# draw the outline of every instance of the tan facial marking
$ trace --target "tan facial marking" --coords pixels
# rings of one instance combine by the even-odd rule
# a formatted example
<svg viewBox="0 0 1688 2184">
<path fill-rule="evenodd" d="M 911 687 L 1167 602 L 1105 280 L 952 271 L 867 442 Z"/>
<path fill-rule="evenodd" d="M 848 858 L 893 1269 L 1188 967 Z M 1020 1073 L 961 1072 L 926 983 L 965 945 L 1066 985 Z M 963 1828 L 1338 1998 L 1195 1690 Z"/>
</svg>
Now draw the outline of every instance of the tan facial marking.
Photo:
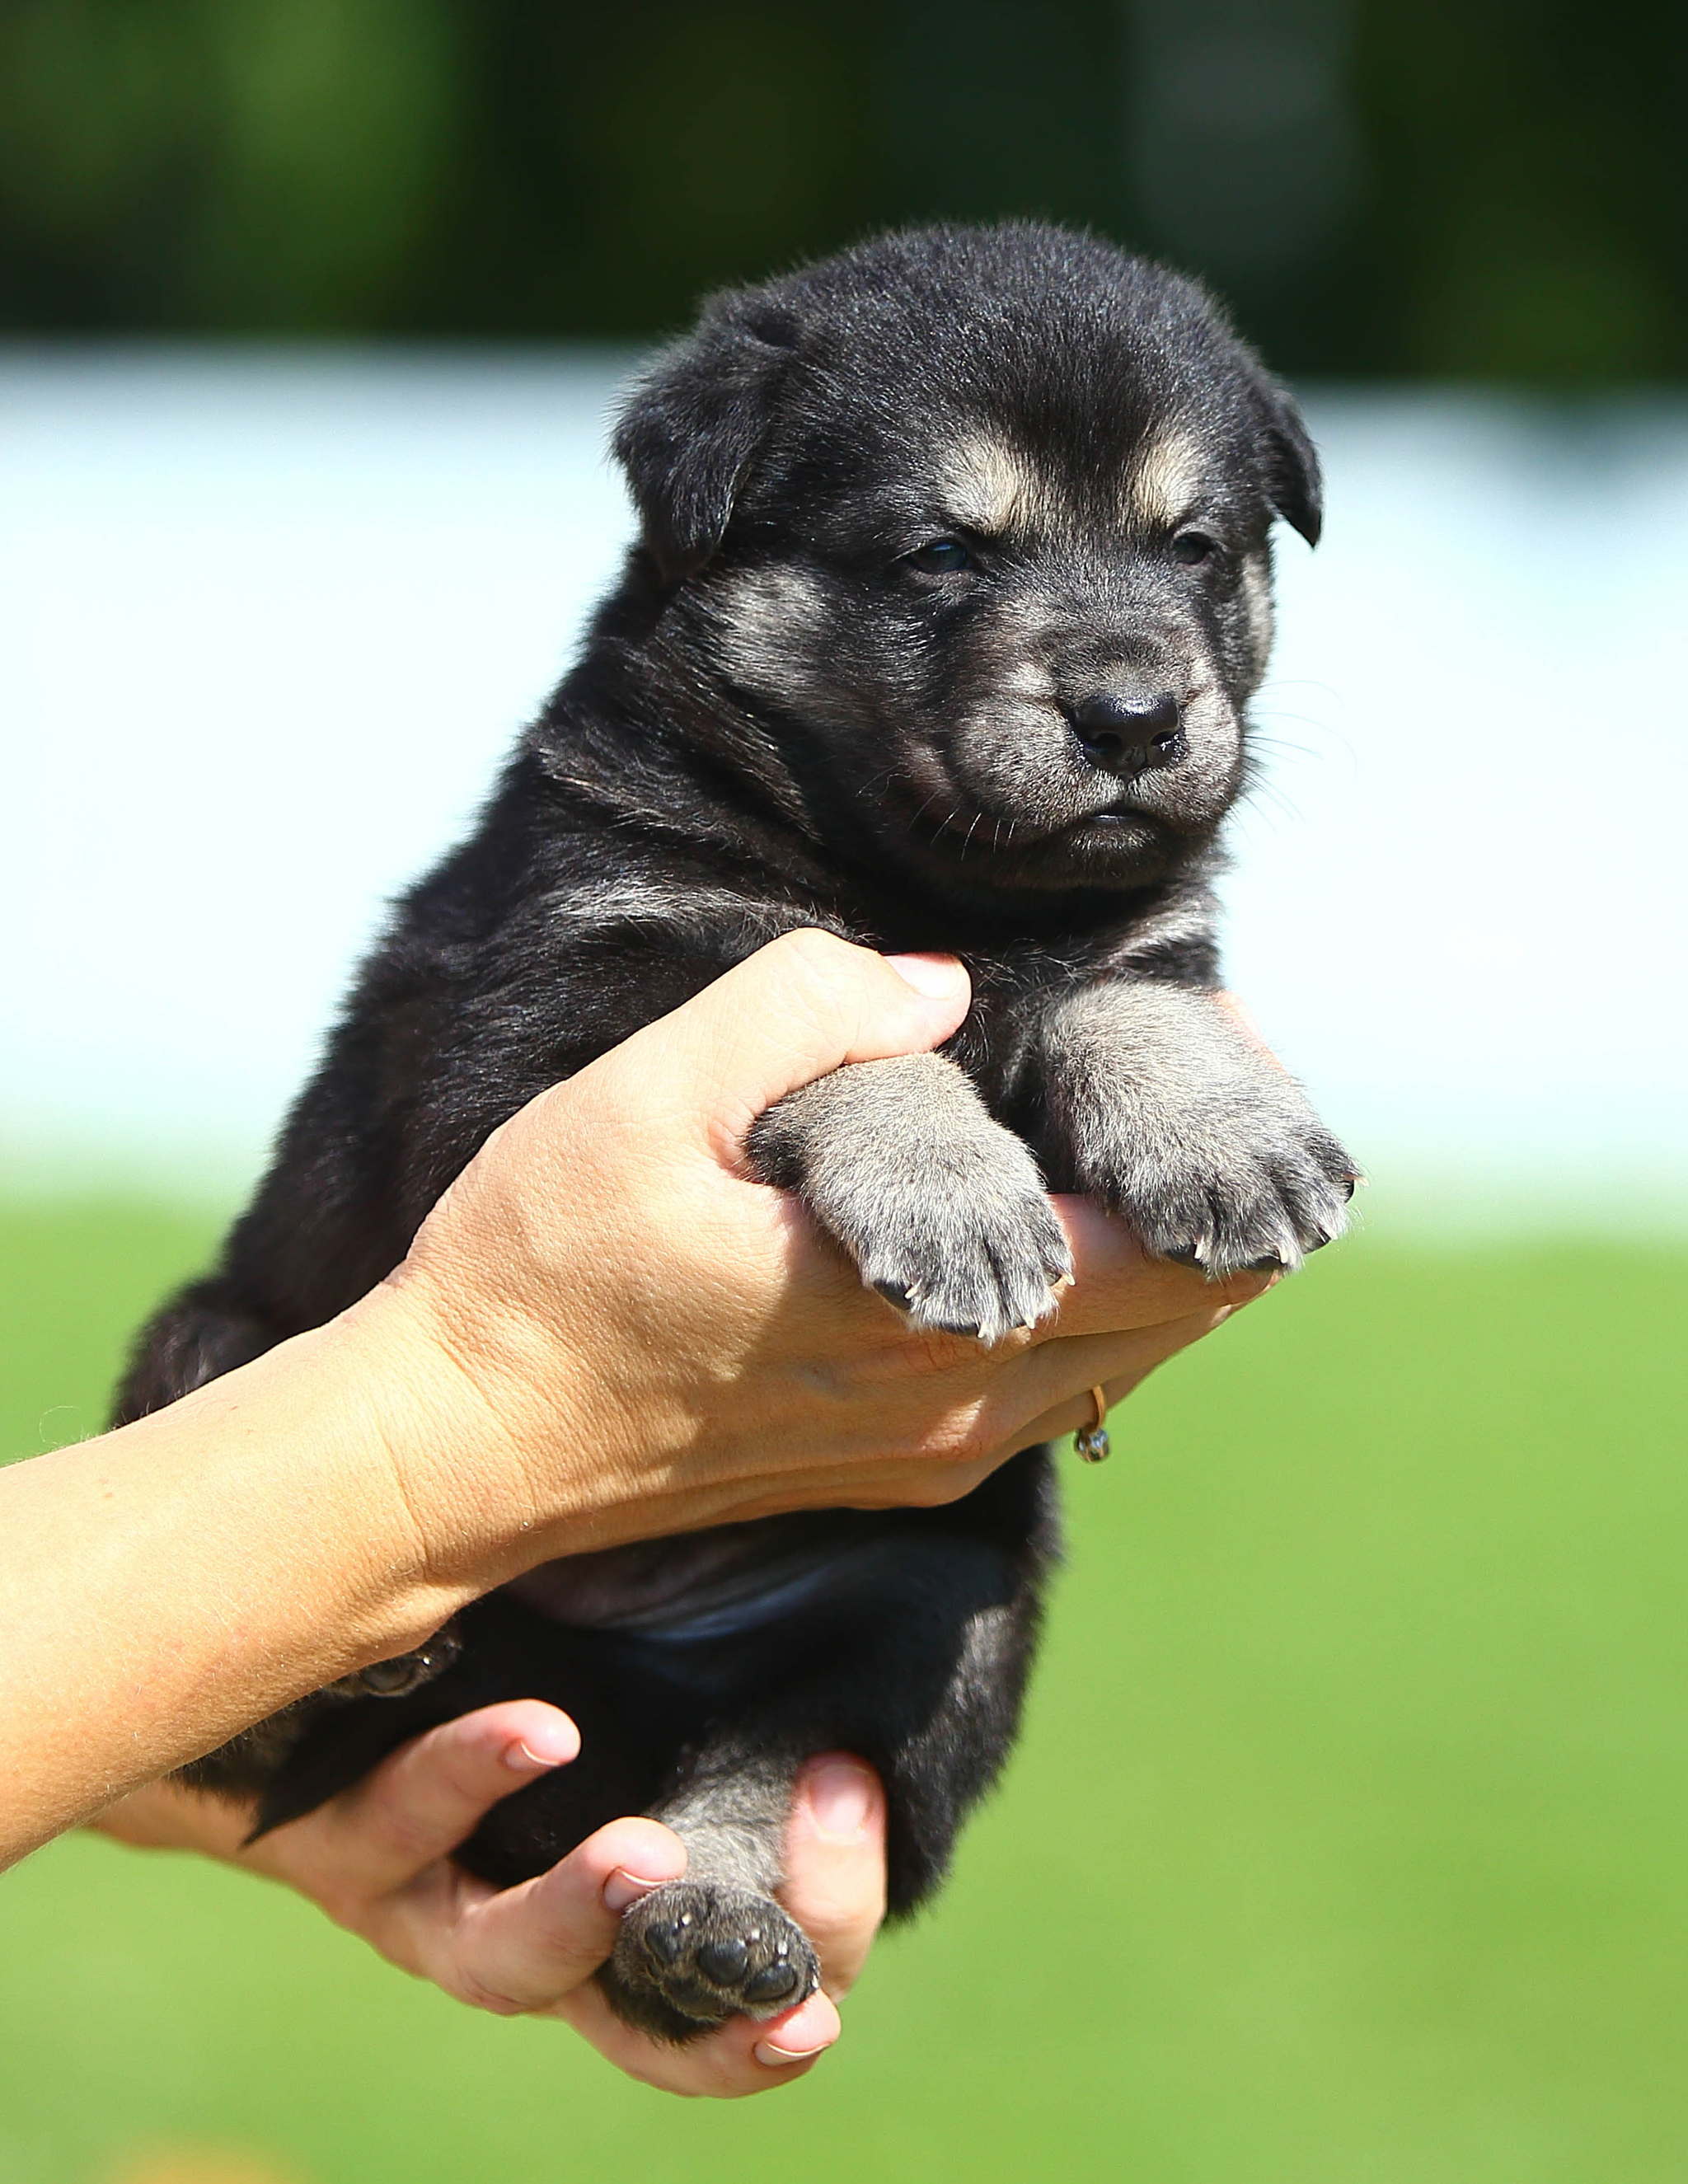
<svg viewBox="0 0 1688 2184">
<path fill-rule="evenodd" d="M 716 595 L 715 615 L 722 657 L 735 678 L 750 691 L 781 698 L 798 692 L 810 695 L 826 681 L 816 655 L 825 624 L 826 598 L 823 587 L 811 573 L 801 569 L 775 566 L 735 572 Z"/>
<path fill-rule="evenodd" d="M 1268 566 L 1264 554 L 1253 552 L 1246 556 L 1242 567 L 1241 589 L 1247 617 L 1251 645 L 1257 673 L 1263 672 L 1273 638 L 1274 617 Z"/>
<path fill-rule="evenodd" d="M 1201 475 L 1200 454 L 1195 440 L 1188 434 L 1173 428 L 1146 438 L 1127 476 L 1127 515 L 1153 525 L 1173 525 L 1189 510 L 1195 499 Z"/>
<path fill-rule="evenodd" d="M 957 523 L 983 536 L 1000 536 L 1023 529 L 1046 512 L 1051 497 L 1048 483 L 1024 456 L 998 436 L 978 430 L 947 448 L 939 482 L 946 508 Z"/>
</svg>

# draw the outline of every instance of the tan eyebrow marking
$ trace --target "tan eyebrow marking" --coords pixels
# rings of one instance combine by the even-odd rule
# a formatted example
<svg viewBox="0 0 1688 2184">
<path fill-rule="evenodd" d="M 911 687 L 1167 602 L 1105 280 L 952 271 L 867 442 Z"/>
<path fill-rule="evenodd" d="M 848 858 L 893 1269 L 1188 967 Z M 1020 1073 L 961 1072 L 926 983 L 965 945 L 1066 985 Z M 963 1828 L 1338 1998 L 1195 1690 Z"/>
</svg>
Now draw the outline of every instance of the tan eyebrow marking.
<svg viewBox="0 0 1688 2184">
<path fill-rule="evenodd" d="M 1001 535 L 1022 528 L 1049 511 L 1055 499 L 1049 482 L 1022 454 L 1001 437 L 979 429 L 956 441 L 946 452 L 937 482 L 955 522 L 983 536 Z"/>
<path fill-rule="evenodd" d="M 1155 524 L 1173 524 L 1188 511 L 1195 498 L 1201 476 L 1200 449 L 1192 436 L 1175 429 L 1156 434 L 1145 441 L 1127 476 L 1126 515 Z"/>
</svg>

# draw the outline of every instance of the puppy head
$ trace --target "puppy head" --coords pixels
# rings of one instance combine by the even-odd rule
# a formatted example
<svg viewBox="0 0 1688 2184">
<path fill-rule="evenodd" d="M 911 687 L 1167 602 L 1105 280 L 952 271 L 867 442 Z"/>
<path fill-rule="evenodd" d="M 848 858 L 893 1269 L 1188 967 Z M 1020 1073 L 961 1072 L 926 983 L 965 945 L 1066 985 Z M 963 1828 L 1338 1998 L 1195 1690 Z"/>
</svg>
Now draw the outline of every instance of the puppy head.
<svg viewBox="0 0 1688 2184">
<path fill-rule="evenodd" d="M 1245 708 L 1265 668 L 1272 624 L 1268 531 L 1278 515 L 1313 542 L 1321 521 L 1318 461 L 1294 406 L 1196 287 L 1089 237 L 1020 226 L 891 236 L 763 288 L 721 297 L 633 394 L 616 440 L 641 513 L 646 549 L 670 589 L 670 633 L 777 741 L 823 830 L 856 837 L 941 889 L 1123 889 L 1152 882 L 1214 836 L 1245 775 Z"/>
</svg>

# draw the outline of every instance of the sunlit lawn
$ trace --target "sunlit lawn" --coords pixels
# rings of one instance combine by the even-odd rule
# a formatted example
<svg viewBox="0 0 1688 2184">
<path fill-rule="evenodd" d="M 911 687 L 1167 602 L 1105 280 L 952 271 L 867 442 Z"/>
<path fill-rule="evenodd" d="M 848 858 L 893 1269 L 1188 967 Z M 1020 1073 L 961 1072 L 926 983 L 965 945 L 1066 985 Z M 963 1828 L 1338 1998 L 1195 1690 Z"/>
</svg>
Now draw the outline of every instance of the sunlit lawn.
<svg viewBox="0 0 1688 2184">
<path fill-rule="evenodd" d="M 1688 1617 L 1685 1617 L 1686 1252 L 1563 1245 L 1429 1256 L 1372 1234 L 1341 1247 L 1116 1413 L 1112 1467 L 1071 1477 L 1072 1552 L 1026 1741 L 1006 1788 L 973 1829 L 950 1893 L 917 1931 L 885 1945 L 849 2011 L 842 2048 L 801 2088 L 733 2109 L 678 2103 L 622 2083 L 553 2025 L 478 2019 L 385 1968 L 304 1907 L 248 1878 L 80 1839 L 57 1845 L 0 1883 L 0 2184 L 101 2184 L 140 2148 L 243 2147 L 311 2184 L 714 2179 L 1142 2180 L 1142 2184 L 1652 2184 L 1688 2176 Z M 9 1212 L 0 1225 L 0 1418 L 6 1454 L 25 1454 L 95 1427 L 124 1333 L 209 1235 L 206 1221 L 97 1206 Z"/>
</svg>

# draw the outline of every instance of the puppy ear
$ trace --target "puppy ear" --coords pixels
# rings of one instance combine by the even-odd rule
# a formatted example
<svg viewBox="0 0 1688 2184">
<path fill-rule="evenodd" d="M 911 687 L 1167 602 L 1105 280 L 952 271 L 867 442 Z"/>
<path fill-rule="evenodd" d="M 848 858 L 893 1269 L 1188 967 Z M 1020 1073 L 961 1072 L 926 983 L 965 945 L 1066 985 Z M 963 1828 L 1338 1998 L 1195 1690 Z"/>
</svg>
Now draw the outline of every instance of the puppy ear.
<svg viewBox="0 0 1688 2184">
<path fill-rule="evenodd" d="M 1284 389 L 1267 381 L 1262 387 L 1266 411 L 1262 444 L 1264 486 L 1273 508 L 1312 545 L 1316 545 L 1322 532 L 1323 484 L 1320 461 L 1296 403 Z"/>
<path fill-rule="evenodd" d="M 729 294 L 708 306 L 696 332 L 663 352 L 634 387 L 618 419 L 612 445 L 629 483 L 642 521 L 644 541 L 666 582 L 675 582 L 702 568 L 721 543 L 739 490 L 769 423 L 779 385 L 795 349 L 795 329 L 789 315 L 766 302 Z"/>
</svg>

